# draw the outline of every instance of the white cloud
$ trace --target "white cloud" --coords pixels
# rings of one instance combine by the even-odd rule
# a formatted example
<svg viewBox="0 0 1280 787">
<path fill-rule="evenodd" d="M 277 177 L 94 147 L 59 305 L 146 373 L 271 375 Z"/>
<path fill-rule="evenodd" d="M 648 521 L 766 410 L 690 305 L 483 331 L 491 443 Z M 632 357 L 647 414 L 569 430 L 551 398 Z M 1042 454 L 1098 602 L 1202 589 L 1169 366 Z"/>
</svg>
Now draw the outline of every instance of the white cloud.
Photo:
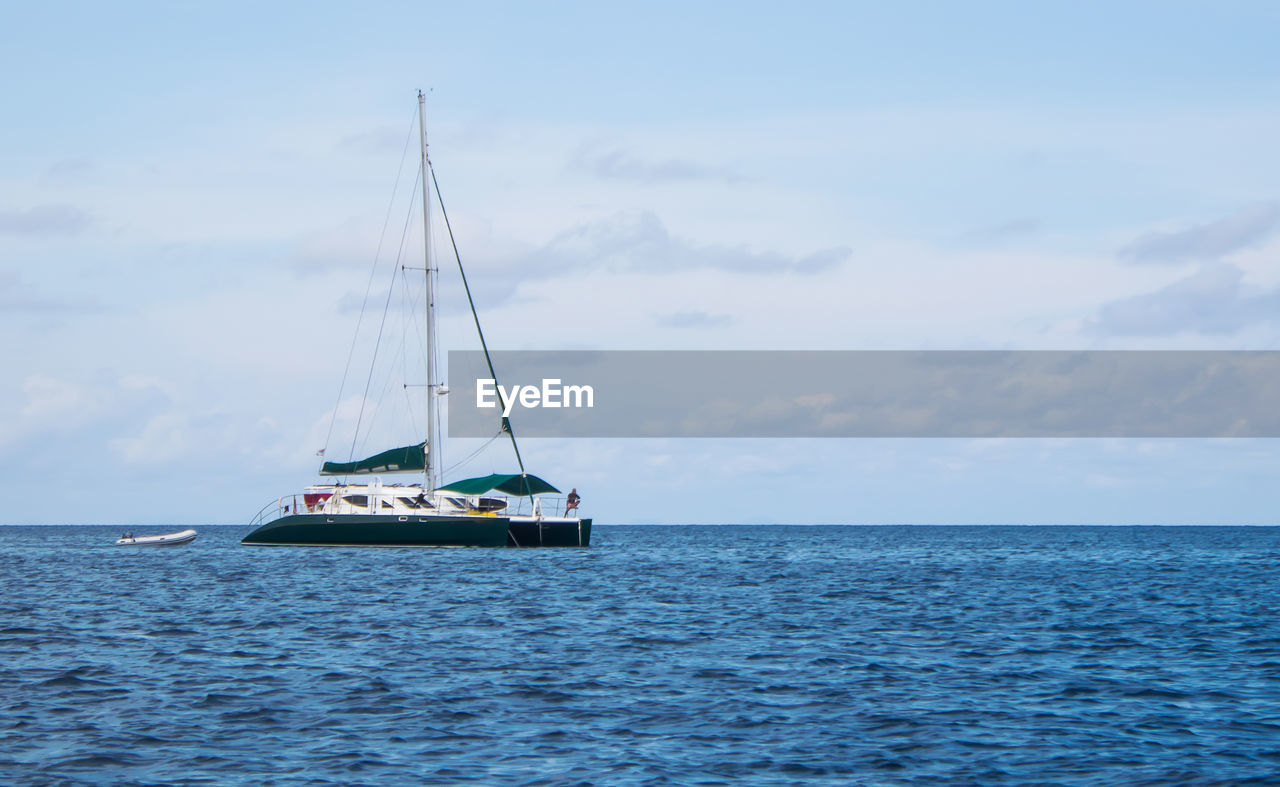
<svg viewBox="0 0 1280 787">
<path fill-rule="evenodd" d="M 1106 304 L 1099 311 L 1093 323 L 1097 332 L 1115 336 L 1152 336 L 1185 334 L 1229 335 L 1254 322 L 1273 322 L 1280 318 L 1280 290 L 1263 291 L 1244 285 L 1244 272 L 1232 264 L 1212 263 L 1201 266 L 1197 271 L 1153 292 L 1121 299 Z"/>
<path fill-rule="evenodd" d="M 171 393 L 161 381 L 137 376 L 122 376 L 108 372 L 98 371 L 78 380 L 38 373 L 26 376 L 21 382 L 21 402 L 17 407 L 7 408 L 8 417 L 0 416 L 0 445 L 17 443 L 47 434 L 67 435 L 82 431 L 89 427 L 127 423 L 138 415 L 168 405 Z"/>
<path fill-rule="evenodd" d="M 59 419 L 85 415 L 95 403 L 86 388 L 64 381 L 41 375 L 35 375 L 24 379 L 23 390 L 28 400 L 21 411 L 22 419 L 49 422 Z"/>
<path fill-rule="evenodd" d="M 1145 233 L 1121 250 L 1121 255 L 1137 262 L 1178 262 L 1188 260 L 1213 260 L 1236 251 L 1259 245 L 1280 226 L 1280 204 L 1272 202 L 1249 207 L 1221 219 L 1176 230 Z"/>
<path fill-rule="evenodd" d="M 24 209 L 0 210 L 0 233 L 40 236 L 63 236 L 79 233 L 90 224 L 90 219 L 84 211 L 74 206 L 65 204 L 46 204 Z"/>
<path fill-rule="evenodd" d="M 168 412 L 155 415 L 149 419 L 139 434 L 133 436 L 116 438 L 110 441 L 110 448 L 126 463 L 163 467 L 177 460 L 186 458 L 193 444 L 190 423 L 182 414 Z"/>
<path fill-rule="evenodd" d="M 708 164 L 686 158 L 673 157 L 652 159 L 622 148 L 603 148 L 584 143 L 571 157 L 570 166 L 600 178 L 635 182 L 647 184 L 708 180 L 721 182 L 731 185 L 743 182 L 746 178 L 722 165 Z"/>
</svg>

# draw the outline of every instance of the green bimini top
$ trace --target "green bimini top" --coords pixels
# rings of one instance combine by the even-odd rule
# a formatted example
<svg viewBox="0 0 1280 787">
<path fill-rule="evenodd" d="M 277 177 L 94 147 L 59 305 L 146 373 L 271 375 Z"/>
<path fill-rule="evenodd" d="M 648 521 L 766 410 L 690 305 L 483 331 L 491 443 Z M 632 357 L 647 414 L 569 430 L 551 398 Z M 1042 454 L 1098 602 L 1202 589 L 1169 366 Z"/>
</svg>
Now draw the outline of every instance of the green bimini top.
<svg viewBox="0 0 1280 787">
<path fill-rule="evenodd" d="M 426 445 L 425 441 L 416 445 L 390 449 L 365 459 L 351 462 L 324 462 L 320 471 L 320 475 L 355 475 L 403 472 L 419 472 L 425 470 L 425 457 Z"/>
<path fill-rule="evenodd" d="M 486 476 L 460 480 L 442 487 L 437 491 L 454 492 L 466 495 L 477 495 L 493 490 L 516 496 L 528 496 L 547 493 L 559 493 L 559 490 L 537 476 L 525 474 L 491 474 Z"/>
</svg>

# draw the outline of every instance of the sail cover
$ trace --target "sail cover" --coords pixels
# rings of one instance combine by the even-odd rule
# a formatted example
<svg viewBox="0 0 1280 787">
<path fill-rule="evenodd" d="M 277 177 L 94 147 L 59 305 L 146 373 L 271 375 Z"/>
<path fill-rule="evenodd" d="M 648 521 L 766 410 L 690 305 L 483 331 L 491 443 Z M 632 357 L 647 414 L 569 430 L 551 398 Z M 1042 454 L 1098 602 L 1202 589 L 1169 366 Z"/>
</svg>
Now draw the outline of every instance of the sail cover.
<svg viewBox="0 0 1280 787">
<path fill-rule="evenodd" d="M 419 472 L 425 470 L 425 459 L 426 445 L 425 441 L 419 444 L 387 450 L 362 460 L 350 462 L 324 462 L 320 471 L 320 475 L 354 475 L 405 472 Z"/>
<path fill-rule="evenodd" d="M 449 491 L 467 495 L 481 494 L 493 490 L 513 495 L 524 496 L 548 493 L 559 493 L 559 490 L 537 476 L 525 474 L 492 474 L 487 476 L 465 479 L 441 487 L 439 491 Z"/>
</svg>

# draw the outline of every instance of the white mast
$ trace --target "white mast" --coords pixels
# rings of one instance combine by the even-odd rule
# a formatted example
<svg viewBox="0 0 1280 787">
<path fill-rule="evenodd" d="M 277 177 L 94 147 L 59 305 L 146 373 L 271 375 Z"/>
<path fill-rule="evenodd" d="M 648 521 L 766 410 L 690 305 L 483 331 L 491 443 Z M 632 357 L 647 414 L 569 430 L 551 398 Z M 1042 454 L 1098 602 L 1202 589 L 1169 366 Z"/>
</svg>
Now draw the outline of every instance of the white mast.
<svg viewBox="0 0 1280 787">
<path fill-rule="evenodd" d="M 434 308 L 433 270 L 431 262 L 429 165 L 427 135 L 425 124 L 425 96 L 420 89 L 418 95 L 421 154 L 421 172 L 424 232 L 424 248 L 426 287 L 425 292 L 426 304 L 427 416 L 427 441 L 424 474 L 424 491 L 432 491 L 438 487 L 436 475 L 440 465 L 440 452 L 436 432 L 436 399 L 438 388 L 436 379 L 434 346 L 436 339 Z"/>
</svg>

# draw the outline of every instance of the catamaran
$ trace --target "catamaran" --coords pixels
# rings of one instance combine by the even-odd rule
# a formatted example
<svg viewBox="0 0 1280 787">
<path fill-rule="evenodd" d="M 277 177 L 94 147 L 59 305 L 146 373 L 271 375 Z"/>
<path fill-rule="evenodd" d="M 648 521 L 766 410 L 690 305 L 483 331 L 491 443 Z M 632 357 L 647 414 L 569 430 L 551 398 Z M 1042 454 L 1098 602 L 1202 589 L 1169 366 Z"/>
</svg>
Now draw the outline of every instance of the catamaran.
<svg viewBox="0 0 1280 787">
<path fill-rule="evenodd" d="M 468 478 L 440 485 L 439 438 L 437 431 L 437 398 L 449 392 L 436 373 L 435 278 L 431 250 L 431 186 L 439 199 L 439 187 L 429 158 L 425 120 L 425 95 L 417 94 L 425 258 L 426 397 L 427 427 L 424 442 L 390 449 L 359 460 L 323 463 L 319 473 L 338 480 L 309 486 L 304 491 L 269 502 L 250 523 L 256 528 L 240 543 L 263 546 L 466 546 L 488 547 L 589 546 L 592 520 L 577 515 L 578 496 L 556 497 L 561 492 L 545 480 L 526 472 L 509 418 L 501 418 L 500 431 L 509 437 L 519 472 Z M 496 377 L 442 198 L 441 211 L 457 261 L 460 275 L 491 376 Z M 422 481 L 405 484 L 385 484 L 382 475 L 420 472 Z M 350 482 L 351 477 L 370 476 L 366 482 Z"/>
</svg>

